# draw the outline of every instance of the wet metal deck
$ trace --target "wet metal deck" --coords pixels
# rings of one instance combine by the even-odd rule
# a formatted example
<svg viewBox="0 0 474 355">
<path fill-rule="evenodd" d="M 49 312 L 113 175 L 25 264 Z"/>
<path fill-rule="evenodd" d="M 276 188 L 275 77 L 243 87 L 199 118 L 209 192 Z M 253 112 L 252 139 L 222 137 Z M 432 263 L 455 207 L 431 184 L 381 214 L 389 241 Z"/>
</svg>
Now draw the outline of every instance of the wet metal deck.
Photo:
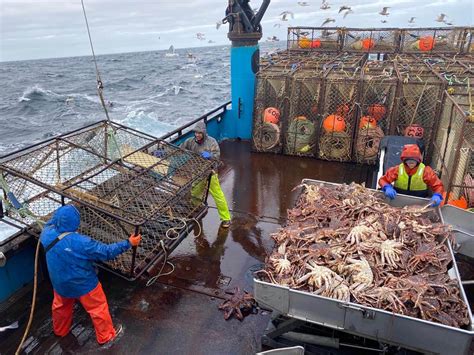
<svg viewBox="0 0 474 355">
<path fill-rule="evenodd" d="M 26 353 L 51 353 L 55 354 L 80 353 L 149 354 L 253 354 L 260 348 L 260 339 L 271 316 L 265 311 L 247 316 L 241 323 L 235 319 L 224 321 L 222 312 L 217 309 L 227 291 L 239 286 L 247 290 L 252 291 L 252 269 L 263 262 L 266 254 L 273 247 L 269 234 L 274 232 L 284 220 L 287 208 L 291 207 L 295 194 L 290 191 L 304 178 L 308 178 L 338 182 L 359 182 L 370 181 L 368 169 L 362 166 L 320 161 L 313 159 L 251 153 L 249 143 L 228 141 L 221 144 L 223 165 L 220 171 L 220 181 L 233 215 L 233 225 L 227 230 L 219 228 L 219 221 L 213 200 L 209 198 L 209 211 L 203 220 L 203 231 L 199 236 L 189 235 L 169 258 L 176 268 L 172 275 L 160 278 L 152 287 L 145 287 L 145 282 L 130 283 L 102 271 L 100 278 L 106 292 L 114 321 L 123 323 L 125 331 L 121 339 L 109 349 L 101 349 L 96 343 L 91 321 L 79 305 L 76 309 L 72 333 L 61 340 L 53 335 L 51 328 L 50 309 L 52 297 L 51 288 L 46 281 L 40 284 L 37 307 Z M 13 353 L 26 323 L 30 294 L 18 300 L 7 311 L 0 315 L 0 327 L 20 319 L 20 330 L 0 333 L 0 355 Z"/>
</svg>

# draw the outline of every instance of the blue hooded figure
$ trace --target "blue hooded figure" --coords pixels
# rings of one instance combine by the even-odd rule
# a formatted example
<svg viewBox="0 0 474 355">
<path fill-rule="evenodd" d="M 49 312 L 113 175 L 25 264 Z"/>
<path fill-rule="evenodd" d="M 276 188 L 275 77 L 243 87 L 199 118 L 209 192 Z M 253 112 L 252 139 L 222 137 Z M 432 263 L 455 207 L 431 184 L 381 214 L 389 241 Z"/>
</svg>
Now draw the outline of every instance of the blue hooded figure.
<svg viewBox="0 0 474 355">
<path fill-rule="evenodd" d="M 45 226 L 40 236 L 41 242 L 45 249 L 59 237 L 59 241 L 46 251 L 46 259 L 49 273 L 54 290 L 54 298 L 52 307 L 53 317 L 53 328 L 56 335 L 64 336 L 69 333 L 72 321 L 74 303 L 77 298 L 90 315 L 93 321 L 98 342 L 102 344 L 112 340 L 121 329 L 114 329 L 106 298 L 98 279 L 94 262 L 110 260 L 134 246 L 139 246 L 141 235 L 133 235 L 127 240 L 108 245 L 94 240 L 77 232 L 80 224 L 80 213 L 73 205 L 67 205 L 59 208 Z"/>
</svg>

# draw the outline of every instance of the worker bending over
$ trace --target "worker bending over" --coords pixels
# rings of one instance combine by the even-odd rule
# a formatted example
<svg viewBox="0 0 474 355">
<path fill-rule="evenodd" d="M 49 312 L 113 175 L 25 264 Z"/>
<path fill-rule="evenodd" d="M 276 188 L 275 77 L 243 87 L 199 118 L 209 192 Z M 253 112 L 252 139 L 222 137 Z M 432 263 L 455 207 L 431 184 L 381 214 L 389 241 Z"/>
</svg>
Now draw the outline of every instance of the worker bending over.
<svg viewBox="0 0 474 355">
<path fill-rule="evenodd" d="M 402 164 L 389 168 L 384 176 L 379 179 L 379 185 L 387 198 L 394 199 L 398 193 L 402 193 L 408 195 L 420 197 L 428 197 L 430 193 L 430 189 L 432 193 L 431 204 L 434 208 L 442 202 L 444 189 L 443 184 L 431 167 L 425 165 L 421 162 L 422 158 L 418 145 L 414 144 L 408 144 L 403 147 L 401 155 Z"/>
<path fill-rule="evenodd" d="M 214 138 L 207 135 L 206 130 L 206 126 L 204 122 L 200 121 L 193 127 L 194 137 L 189 138 L 183 143 L 181 147 L 191 151 L 200 155 L 205 159 L 211 160 L 209 159 L 220 160 L 220 149 L 218 143 Z M 225 228 L 229 227 L 231 222 L 231 218 L 226 199 L 219 182 L 217 173 L 213 171 L 210 181 L 209 191 L 213 198 L 216 204 L 221 222 L 221 226 Z"/>
<path fill-rule="evenodd" d="M 122 330 L 121 324 L 114 328 L 105 295 L 97 276 L 95 261 L 105 261 L 113 259 L 133 246 L 139 246 L 141 235 L 133 235 L 127 240 L 108 245 L 94 240 L 84 235 L 77 233 L 80 223 L 80 213 L 73 205 L 65 205 L 56 210 L 53 216 L 47 223 L 40 236 L 40 240 L 45 250 L 48 270 L 53 287 L 54 297 L 52 307 L 53 330 L 56 335 L 63 337 L 67 335 L 71 328 L 74 302 L 77 298 L 92 319 L 98 344 L 104 344 L 114 339 Z"/>
</svg>

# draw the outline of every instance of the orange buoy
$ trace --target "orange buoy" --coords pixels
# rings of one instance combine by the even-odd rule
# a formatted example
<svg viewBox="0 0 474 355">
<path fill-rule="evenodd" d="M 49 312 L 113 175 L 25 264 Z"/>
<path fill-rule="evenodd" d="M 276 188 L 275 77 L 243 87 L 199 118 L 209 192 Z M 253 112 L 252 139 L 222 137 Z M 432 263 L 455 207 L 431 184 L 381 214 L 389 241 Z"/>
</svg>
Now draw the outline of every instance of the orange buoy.
<svg viewBox="0 0 474 355">
<path fill-rule="evenodd" d="M 362 40 L 362 48 L 366 50 L 372 49 L 375 45 L 375 41 L 369 38 L 366 38 Z"/>
<path fill-rule="evenodd" d="M 346 129 L 346 124 L 344 118 L 341 116 L 333 114 L 326 117 L 323 122 L 323 126 L 324 130 L 328 133 L 333 132 L 342 132 Z"/>
<path fill-rule="evenodd" d="M 374 128 L 377 126 L 376 121 L 373 117 L 369 116 L 363 116 L 360 121 L 359 128 L 361 129 L 365 129 Z"/>
<path fill-rule="evenodd" d="M 341 104 L 343 105 L 339 105 L 336 110 L 336 115 L 342 116 L 344 119 L 348 113 L 349 113 L 350 109 L 349 105 L 347 104 Z"/>
<path fill-rule="evenodd" d="M 374 118 L 377 121 L 381 120 L 385 115 L 386 113 L 386 109 L 384 105 L 380 104 L 374 104 L 368 107 L 368 114 Z"/>
<path fill-rule="evenodd" d="M 418 46 L 421 51 L 430 51 L 434 48 L 435 42 L 434 38 L 431 36 L 423 36 L 425 37 L 421 37 L 418 42 Z"/>
<path fill-rule="evenodd" d="M 267 123 L 269 123 L 278 124 L 279 122 L 280 115 L 280 111 L 277 109 L 273 107 L 269 107 L 265 109 L 263 113 L 263 121 Z"/>
<path fill-rule="evenodd" d="M 311 41 L 311 48 L 320 48 L 321 46 L 321 41 L 318 39 L 314 39 L 316 40 Z"/>
</svg>

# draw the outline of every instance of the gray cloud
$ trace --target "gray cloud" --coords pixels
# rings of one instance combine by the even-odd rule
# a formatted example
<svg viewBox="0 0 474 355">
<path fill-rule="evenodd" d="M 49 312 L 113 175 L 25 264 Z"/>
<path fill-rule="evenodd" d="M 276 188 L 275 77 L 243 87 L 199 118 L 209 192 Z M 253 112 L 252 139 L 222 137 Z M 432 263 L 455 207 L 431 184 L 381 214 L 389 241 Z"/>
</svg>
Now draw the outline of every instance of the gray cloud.
<svg viewBox="0 0 474 355">
<path fill-rule="evenodd" d="M 223 18 L 227 4 L 227 0 L 134 0 L 85 0 L 86 9 L 96 52 L 97 54 L 165 49 L 172 44 L 176 47 L 192 47 L 206 45 L 208 40 L 212 40 L 219 44 L 228 44 L 226 25 L 217 30 L 214 23 Z M 406 26 L 409 17 L 416 16 L 416 26 L 438 26 L 434 19 L 441 12 L 448 14 L 448 20 L 459 26 L 473 24 L 474 8 L 472 0 L 396 0 L 374 1 L 367 0 L 353 1 L 329 0 L 332 9 L 325 11 L 319 10 L 320 1 L 310 0 L 310 7 L 299 7 L 296 0 L 273 0 L 263 20 L 264 36 L 274 36 L 286 38 L 286 26 L 319 26 L 326 17 L 336 18 L 335 26 L 358 27 L 397 27 Z M 88 55 L 90 52 L 80 0 L 57 0 L 53 1 L 37 0 L 0 0 L 0 61 L 80 55 Z M 282 22 L 281 28 L 272 27 L 275 23 L 280 23 L 279 14 L 286 10 L 293 11 L 296 17 L 288 22 Z M 385 25 L 379 22 L 381 18 L 378 13 L 383 6 L 390 6 L 390 14 Z M 344 18 L 337 10 L 343 3 L 352 6 L 354 13 Z M 194 36 L 198 31 L 206 34 L 206 41 L 200 41 Z M 262 1 L 252 1 L 252 7 L 258 7 Z"/>
</svg>

